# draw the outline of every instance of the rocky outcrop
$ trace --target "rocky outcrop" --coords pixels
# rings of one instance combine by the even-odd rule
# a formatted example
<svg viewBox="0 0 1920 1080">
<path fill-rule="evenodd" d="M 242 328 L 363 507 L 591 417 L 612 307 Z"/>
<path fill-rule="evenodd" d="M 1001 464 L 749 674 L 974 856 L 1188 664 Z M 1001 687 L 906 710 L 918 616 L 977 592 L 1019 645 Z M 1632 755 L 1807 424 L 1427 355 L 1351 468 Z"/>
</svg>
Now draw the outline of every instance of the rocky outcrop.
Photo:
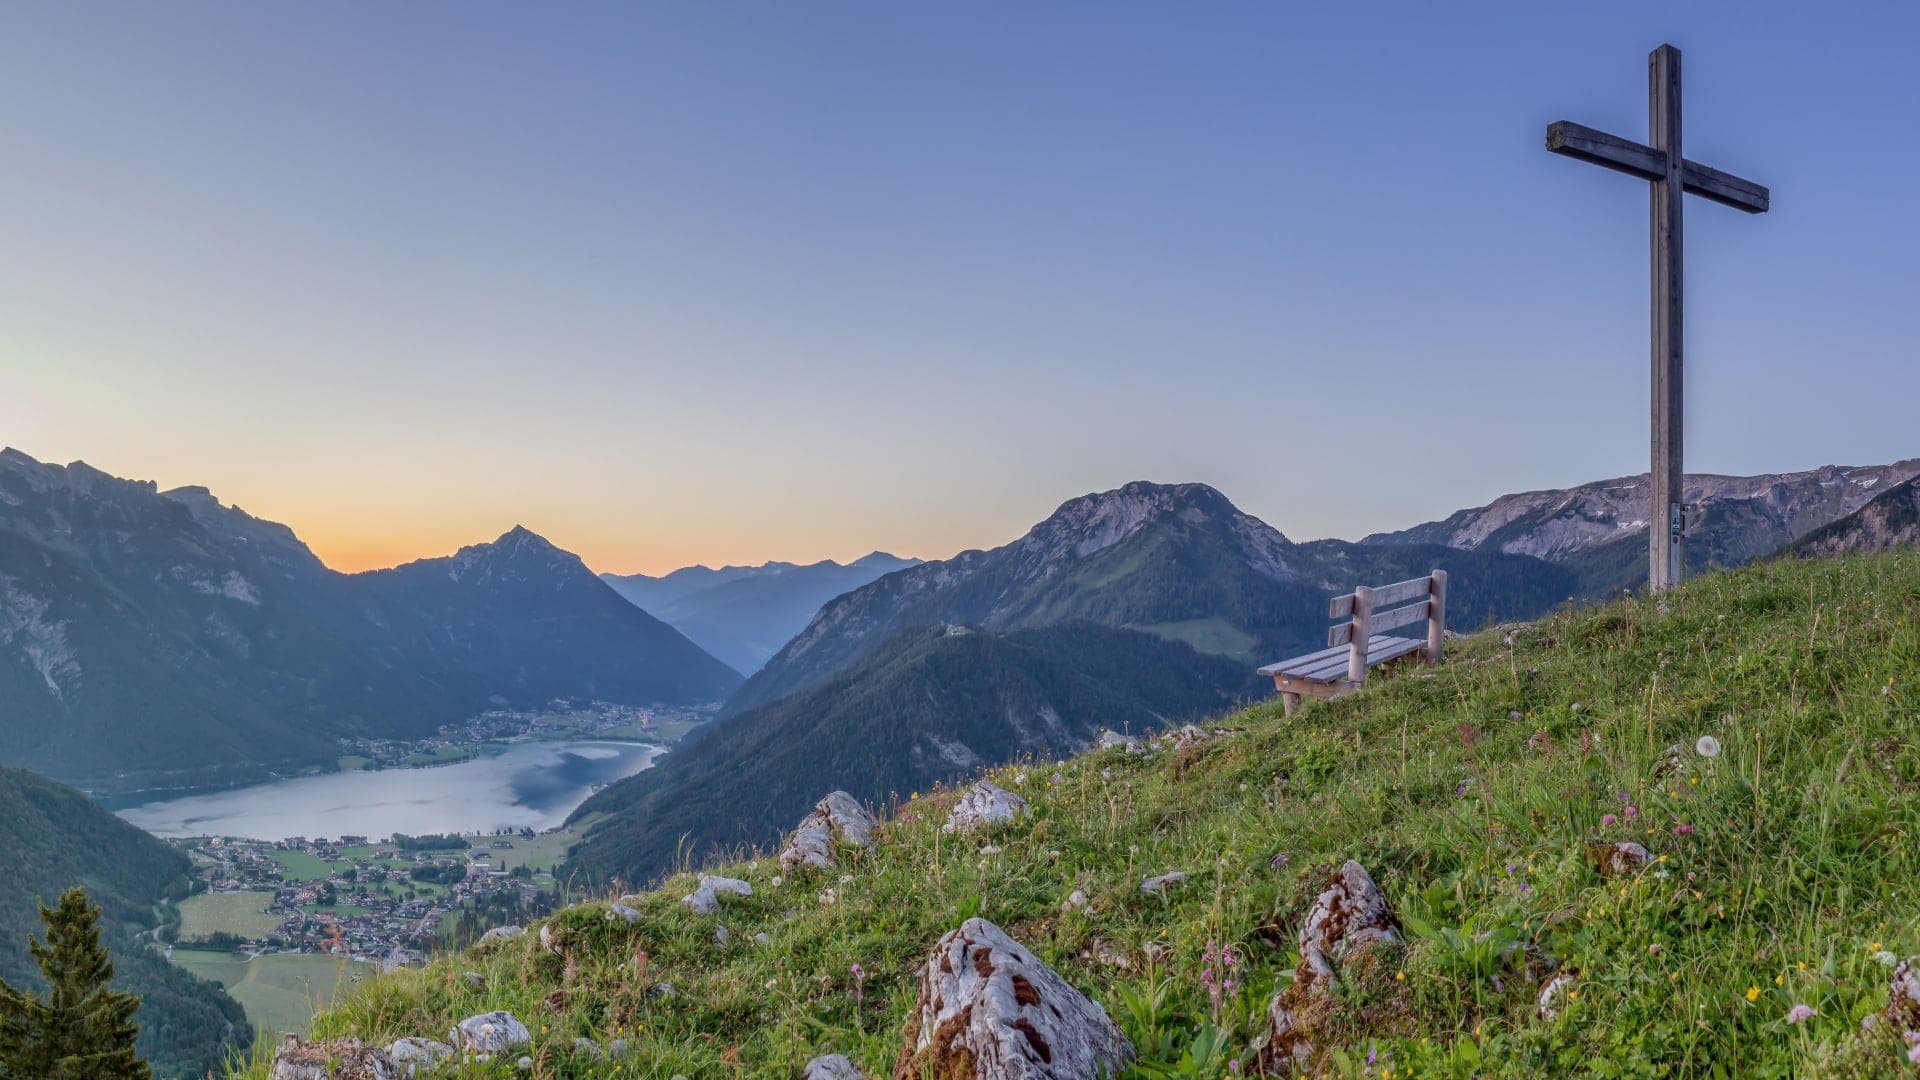
<svg viewBox="0 0 1920 1080">
<path fill-rule="evenodd" d="M 919 1080 L 921 1076 L 993 1078 L 997 1080 L 1084 1080 L 1117 1074 L 1134 1055 L 1134 1047 L 1104 1011 L 990 922 L 973 917 L 940 940 L 921 973 L 919 999 L 906 1027 L 905 1042 L 894 1071 L 895 1080 Z"/>
<path fill-rule="evenodd" d="M 964 834 L 987 830 L 1013 821 L 1028 810 L 1027 801 L 989 781 L 983 779 L 971 786 L 955 805 L 944 828 L 948 832 Z"/>
<path fill-rule="evenodd" d="M 483 952 L 496 948 L 505 943 L 516 939 L 524 935 L 526 931 L 523 927 L 514 925 L 493 928 L 485 932 L 476 943 L 476 948 Z"/>
<path fill-rule="evenodd" d="M 1171 872 L 1145 878 L 1140 885 L 1141 892 L 1153 895 L 1164 895 L 1169 887 L 1187 881 L 1188 875 L 1182 871 Z"/>
<path fill-rule="evenodd" d="M 863 848 L 871 846 L 873 830 L 879 823 L 846 791 L 834 791 L 823 798 L 799 825 L 780 857 L 782 867 L 790 871 L 801 866 L 823 869 L 836 865 L 835 842 Z"/>
<path fill-rule="evenodd" d="M 1137 737 L 1103 729 L 1099 734 L 1095 742 L 1095 749 L 1100 750 L 1119 748 L 1134 754 L 1144 754 L 1149 752 L 1145 743 Z"/>
<path fill-rule="evenodd" d="M 356 1039 L 306 1040 L 288 1033 L 276 1051 L 270 1074 L 271 1080 L 398 1080 L 403 1074 L 386 1051 Z"/>
<path fill-rule="evenodd" d="M 1398 943 L 1399 935 L 1392 912 L 1365 868 L 1350 859 L 1333 876 L 1311 908 L 1298 936 L 1301 959 L 1292 984 L 1269 1002 L 1268 1027 L 1257 1050 L 1260 1067 L 1269 1074 L 1280 1075 L 1309 1068 L 1317 1051 L 1313 1033 L 1337 1006 L 1331 993 L 1338 967 L 1369 950 Z"/>
<path fill-rule="evenodd" d="M 702 874 L 699 879 L 696 890 L 682 898 L 682 902 L 698 914 L 714 914 L 720 909 L 720 895 L 751 896 L 753 891 L 749 883 L 740 879 Z"/>
<path fill-rule="evenodd" d="M 867 1080 L 866 1076 L 843 1054 L 831 1054 L 817 1057 L 808 1062 L 803 1071 L 801 1080 Z"/>
<path fill-rule="evenodd" d="M 510 1012 L 495 1011 L 469 1017 L 459 1022 L 450 1032 L 449 1037 L 463 1053 L 494 1055 L 532 1042 L 527 1026 Z"/>
<path fill-rule="evenodd" d="M 1920 1030 L 1920 971 L 1916 971 L 1915 964 L 1912 958 L 1899 963 L 1894 970 L 1890 986 L 1889 1005 L 1886 1011 L 1887 1018 L 1902 1031 Z"/>
</svg>

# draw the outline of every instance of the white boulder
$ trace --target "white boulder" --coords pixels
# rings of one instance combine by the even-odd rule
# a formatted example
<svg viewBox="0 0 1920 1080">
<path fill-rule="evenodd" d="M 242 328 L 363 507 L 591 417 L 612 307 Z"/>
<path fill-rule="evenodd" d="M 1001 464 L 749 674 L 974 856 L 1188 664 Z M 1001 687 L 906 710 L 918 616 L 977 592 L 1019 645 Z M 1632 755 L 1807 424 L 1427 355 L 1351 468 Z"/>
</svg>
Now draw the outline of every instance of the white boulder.
<svg viewBox="0 0 1920 1080">
<path fill-rule="evenodd" d="M 531 1042 L 530 1034 L 526 1026 L 510 1012 L 496 1011 L 469 1017 L 459 1022 L 450 1032 L 450 1039 L 462 1052 L 493 1055 Z"/>
<path fill-rule="evenodd" d="M 983 779 L 971 786 L 955 805 L 944 828 L 951 833 L 967 833 L 995 827 L 1013 821 L 1028 809 L 1027 800 Z"/>
<path fill-rule="evenodd" d="M 1102 1009 L 990 922 L 974 917 L 941 939 L 922 971 L 918 1002 L 908 1021 L 898 1075 L 968 1075 L 1009 1080 L 1076 1080 L 1119 1074 L 1135 1053 L 1131 1043 Z"/>
<path fill-rule="evenodd" d="M 823 870 L 836 864 L 835 841 L 863 848 L 871 846 L 873 830 L 879 822 L 846 791 L 834 791 L 823 798 L 800 823 L 780 858 L 783 868 L 790 870 L 801 865 Z"/>
</svg>

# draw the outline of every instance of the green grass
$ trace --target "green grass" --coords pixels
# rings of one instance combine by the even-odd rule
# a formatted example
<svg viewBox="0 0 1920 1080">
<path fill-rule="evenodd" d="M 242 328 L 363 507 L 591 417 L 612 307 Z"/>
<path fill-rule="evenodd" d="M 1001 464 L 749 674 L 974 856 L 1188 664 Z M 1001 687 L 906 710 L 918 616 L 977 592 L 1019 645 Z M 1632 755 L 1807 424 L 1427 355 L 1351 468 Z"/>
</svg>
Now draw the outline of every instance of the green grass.
<svg viewBox="0 0 1920 1080">
<path fill-rule="evenodd" d="M 350 962 L 342 968 L 337 958 L 314 954 L 269 954 L 250 960 L 227 953 L 175 949 L 174 961 L 197 975 L 221 983 L 245 1011 L 250 1023 L 270 1036 L 260 1041 L 262 1046 L 276 1045 L 279 1032 L 306 1032 L 317 1009 L 324 1008 L 341 986 L 351 986 L 370 975 L 369 966 Z"/>
<path fill-rule="evenodd" d="M 1257 640 L 1222 619 L 1210 618 L 1129 627 L 1165 638 L 1186 643 L 1198 651 L 1218 655 L 1240 657 L 1252 656 L 1258 644 Z"/>
<path fill-rule="evenodd" d="M 190 897 L 178 904 L 181 921 L 178 934 L 181 939 L 202 939 L 220 931 L 255 940 L 261 939 L 279 927 L 283 921 L 283 917 L 266 913 L 264 909 L 273 899 L 273 893 L 259 891 L 229 893 L 202 893 Z"/>
<path fill-rule="evenodd" d="M 365 769 L 373 763 L 373 759 L 360 755 L 344 755 L 339 758 L 337 764 L 340 771 L 357 771 Z"/>
<path fill-rule="evenodd" d="M 992 838 L 997 854 L 941 833 L 949 791 L 902 806 L 870 852 L 847 852 L 838 871 L 787 876 L 769 859 L 732 866 L 756 888 L 717 918 L 694 916 L 676 901 L 692 884 L 684 875 L 639 900 L 640 923 L 609 922 L 596 902 L 554 917 L 566 959 L 540 950 L 531 934 L 487 956 L 459 956 L 371 981 L 316 1022 L 317 1031 L 379 1039 L 444 1032 L 455 1019 L 491 1008 L 510 1009 L 533 1025 L 538 1076 L 790 1076 L 815 1053 L 846 1052 L 870 1075 L 889 1075 L 928 947 L 970 913 L 992 919 L 1106 1007 L 1143 1050 L 1135 1076 L 1227 1076 L 1296 963 L 1294 933 L 1333 868 L 1349 857 L 1366 864 L 1408 929 L 1408 944 L 1346 973 L 1335 1008 L 1310 1023 L 1329 1075 L 1690 1077 L 1907 1076 L 1897 1032 L 1860 1033 L 1860 1019 L 1886 1005 L 1888 974 L 1875 952 L 1920 953 L 1920 721 L 1920 556 L 1907 554 L 1829 562 L 1779 562 L 1699 579 L 1661 605 L 1632 601 L 1549 618 L 1514 635 L 1483 634 L 1456 644 L 1442 668 L 1403 667 L 1342 701 L 1309 704 L 1288 721 L 1267 705 L 1223 719 L 1232 734 L 1140 759 L 1120 752 L 994 771 L 1033 803 L 1029 817 Z M 1558 1020 L 1536 1015 L 1540 977 L 1476 942 L 1485 933 L 1579 977 Z M 1641 841 L 1659 860 L 1636 877 L 1606 880 L 1588 862 L 1590 841 Z M 1199 976 L 1209 942 L 1230 942 L 1244 958 L 1240 991 L 1212 1003 Z M 618 1070 L 572 1057 L 575 1036 L 631 1039 L 638 1053 Z M 1141 877 L 1178 869 L 1192 876 L 1163 899 L 1139 892 Z M 1684 745 L 1684 771 L 1655 778 L 1669 744 Z M 569 1005 L 555 1013 L 539 1004 L 566 981 Z M 725 922 L 736 944 L 722 951 L 710 940 L 715 922 Z M 676 996 L 649 1002 L 645 984 L 673 982 Z M 1784 1022 L 1796 1002 L 1818 1010 L 1804 1025 Z M 1723 748 L 1710 760 L 1692 750 L 1708 734 Z M 1092 899 L 1086 911 L 1062 909 L 1075 888 Z M 457 977 L 465 969 L 486 974 L 479 990 Z"/>
<path fill-rule="evenodd" d="M 573 829 L 563 829 L 538 835 L 531 840 L 516 836 L 505 838 L 514 845 L 511 849 L 494 850 L 489 846 L 495 838 L 477 838 L 474 851 L 489 854 L 489 862 L 496 870 L 510 870 L 523 864 L 537 871 L 550 871 L 564 861 L 568 848 L 580 838 Z"/>
<path fill-rule="evenodd" d="M 320 880 L 327 878 L 335 866 L 306 852 L 274 850 L 268 853 L 271 858 L 285 869 L 285 879 L 290 882 Z"/>
</svg>

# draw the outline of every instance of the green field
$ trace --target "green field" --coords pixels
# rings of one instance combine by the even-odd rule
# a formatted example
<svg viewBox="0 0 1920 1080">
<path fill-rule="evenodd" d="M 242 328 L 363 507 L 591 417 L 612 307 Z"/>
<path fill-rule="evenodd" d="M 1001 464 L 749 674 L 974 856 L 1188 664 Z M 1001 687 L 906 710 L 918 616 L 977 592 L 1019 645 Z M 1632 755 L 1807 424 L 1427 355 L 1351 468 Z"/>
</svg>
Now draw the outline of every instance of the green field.
<svg viewBox="0 0 1920 1080">
<path fill-rule="evenodd" d="M 509 870 L 524 864 L 536 872 L 551 870 L 564 860 L 568 848 L 579 839 L 571 830 L 564 829 L 527 839 L 517 836 L 507 838 L 514 846 L 510 849 L 495 850 L 488 847 L 492 838 L 476 838 L 474 851 L 489 855 L 489 861 L 496 870 Z"/>
<path fill-rule="evenodd" d="M 218 932 L 225 932 L 257 941 L 280 926 L 283 918 L 263 911 L 273 898 L 272 893 L 250 891 L 233 893 L 203 893 L 190 897 L 178 905 L 181 918 L 179 936 L 182 940 L 204 938 Z"/>
<path fill-rule="evenodd" d="M 306 1033 L 313 1013 L 330 1002 L 339 988 L 352 985 L 373 971 L 368 965 L 348 962 L 343 966 L 337 958 L 314 954 L 271 954 L 250 960 L 228 953 L 176 949 L 172 959 L 196 975 L 222 983 L 232 997 L 241 1004 L 253 1025 L 272 1034 L 288 1031 Z"/>
<path fill-rule="evenodd" d="M 328 876 L 332 868 L 331 864 L 315 856 L 303 852 L 274 850 L 269 853 L 271 858 L 285 869 L 288 881 L 301 881 L 323 879 Z"/>
</svg>

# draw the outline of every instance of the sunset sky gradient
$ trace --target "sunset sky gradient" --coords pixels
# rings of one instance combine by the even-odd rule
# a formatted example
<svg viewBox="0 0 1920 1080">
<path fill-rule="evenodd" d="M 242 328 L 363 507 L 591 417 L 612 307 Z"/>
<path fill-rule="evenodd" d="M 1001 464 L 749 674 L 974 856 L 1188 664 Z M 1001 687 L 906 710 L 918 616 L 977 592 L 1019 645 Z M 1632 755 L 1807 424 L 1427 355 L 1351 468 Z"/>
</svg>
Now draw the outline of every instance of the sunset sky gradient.
<svg viewBox="0 0 1920 1080">
<path fill-rule="evenodd" d="M 0 445 L 169 485 L 194 484 L 295 529 L 333 566 L 354 570 L 444 553 L 523 523 L 607 571 L 859 555 L 876 548 L 932 558 L 1007 541 L 1068 497 L 1138 479 L 1207 481 L 1296 540 L 1398 527 L 1513 492 L 1646 469 L 1646 186 L 1545 152 L 1543 126 L 1562 117 L 1642 138 L 1647 50 L 1666 40 L 1685 50 L 1687 155 L 1773 186 L 1774 212 L 1755 219 L 1696 200 L 1688 207 L 1689 468 L 1752 473 L 1913 456 L 1914 336 L 1919 8 L 1912 6 L 1095 4 L 30 4 L 0 12 Z"/>
</svg>

